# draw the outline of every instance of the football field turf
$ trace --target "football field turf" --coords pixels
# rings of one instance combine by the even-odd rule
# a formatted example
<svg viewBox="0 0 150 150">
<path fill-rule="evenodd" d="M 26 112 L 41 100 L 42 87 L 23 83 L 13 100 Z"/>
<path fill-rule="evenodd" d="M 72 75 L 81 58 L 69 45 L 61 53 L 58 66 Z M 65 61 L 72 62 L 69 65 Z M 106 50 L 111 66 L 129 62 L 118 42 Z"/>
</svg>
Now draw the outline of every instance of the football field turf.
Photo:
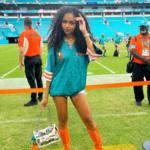
<svg viewBox="0 0 150 150">
<path fill-rule="evenodd" d="M 136 106 L 134 100 L 133 87 L 115 88 L 107 89 L 87 90 L 87 100 L 90 106 L 94 120 L 98 126 L 104 148 L 104 150 L 143 150 L 142 145 L 144 141 L 150 140 L 150 130 L 149 126 L 150 116 L 150 107 L 147 100 L 146 86 L 144 86 L 145 99 L 143 100 L 141 108 Z M 30 94 L 9 94 L 5 95 L 0 95 L 0 150 L 31 150 L 31 141 L 30 139 L 33 133 L 37 129 L 37 125 L 40 111 L 40 104 L 32 107 L 25 107 L 22 105 L 30 100 Z M 121 57 L 113 57 L 113 53 L 114 49 L 113 43 L 107 43 L 107 51 L 106 56 L 108 57 L 98 59 L 97 62 L 91 62 L 88 69 L 88 76 L 101 75 L 105 75 L 126 74 L 126 65 L 129 59 L 125 57 L 127 55 L 125 43 L 121 43 L 120 49 L 121 51 Z M 86 130 L 85 126 L 82 122 L 78 114 L 69 98 L 68 100 L 68 105 L 69 119 L 68 124 L 72 150 L 92 150 L 93 144 Z M 18 47 L 14 43 L 9 45 L 0 45 L 0 79 L 15 78 L 25 78 L 25 73 L 18 68 L 19 61 L 18 56 Z M 57 118 L 56 109 L 54 104 L 52 98 L 49 98 L 49 103 L 51 110 L 52 123 L 55 123 L 57 126 Z M 40 129 L 46 128 L 49 124 L 48 117 L 48 113 L 47 109 L 44 109 L 41 122 Z M 56 143 L 40 149 L 41 150 L 59 149 L 63 147 L 61 142 Z M 47 48 L 45 43 L 42 57 L 43 63 L 43 70 L 45 65 L 47 53 Z M 117 145 L 126 145 L 121 148 L 117 147 Z M 109 145 L 116 145 L 114 149 Z M 3 87 L 4 89 L 7 87 Z"/>
<path fill-rule="evenodd" d="M 88 72 L 92 73 L 92 75 L 109 74 L 115 73 L 118 74 L 122 74 L 126 73 L 126 63 L 128 62 L 128 58 L 124 57 L 127 55 L 125 44 L 126 43 L 122 43 L 120 47 L 121 53 L 121 57 L 113 57 L 114 47 L 113 43 L 107 43 L 107 51 L 106 55 L 107 57 L 101 59 L 96 60 L 96 62 L 91 62 L 88 68 Z M 18 52 L 19 50 L 17 46 L 17 44 L 11 44 L 9 45 L 0 45 L 0 64 L 1 64 L 0 78 L 22 78 L 25 76 L 24 71 L 21 71 L 18 66 L 19 62 Z M 43 65 L 43 70 L 45 65 L 48 49 L 47 51 L 47 46 L 45 43 L 42 57 Z M 98 46 L 98 43 L 97 44 Z"/>
</svg>

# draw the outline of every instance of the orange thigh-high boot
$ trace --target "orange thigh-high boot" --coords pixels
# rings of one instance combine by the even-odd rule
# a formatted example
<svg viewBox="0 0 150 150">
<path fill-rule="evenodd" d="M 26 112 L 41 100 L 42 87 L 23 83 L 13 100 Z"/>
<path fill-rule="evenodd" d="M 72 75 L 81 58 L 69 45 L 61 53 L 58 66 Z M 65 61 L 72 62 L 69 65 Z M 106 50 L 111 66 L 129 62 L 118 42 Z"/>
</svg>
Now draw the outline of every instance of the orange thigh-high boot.
<svg viewBox="0 0 150 150">
<path fill-rule="evenodd" d="M 71 150 L 70 145 L 69 147 L 70 142 L 68 129 L 68 125 L 64 131 L 63 131 L 59 129 L 59 131 L 62 141 L 64 148 L 64 150 Z"/>
<path fill-rule="evenodd" d="M 91 131 L 87 129 L 88 132 L 91 138 L 94 143 L 95 147 L 96 150 L 103 150 L 102 145 L 101 139 L 99 133 L 97 126 L 95 131 Z"/>
</svg>

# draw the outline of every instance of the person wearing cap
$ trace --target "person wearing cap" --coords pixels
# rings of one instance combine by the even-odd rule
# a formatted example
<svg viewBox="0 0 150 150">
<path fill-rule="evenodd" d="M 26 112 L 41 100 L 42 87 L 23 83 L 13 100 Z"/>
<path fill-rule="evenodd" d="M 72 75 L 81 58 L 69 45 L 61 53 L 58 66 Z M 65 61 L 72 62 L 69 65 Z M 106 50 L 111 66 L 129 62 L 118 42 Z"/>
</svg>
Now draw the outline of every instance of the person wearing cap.
<svg viewBox="0 0 150 150">
<path fill-rule="evenodd" d="M 105 52 L 106 54 L 106 43 L 105 45 L 106 41 L 106 38 L 104 37 L 104 33 L 102 33 L 102 37 L 100 37 L 99 42 L 101 51 L 103 48 L 104 51 L 103 56 L 106 57 Z"/>
<path fill-rule="evenodd" d="M 129 48 L 131 55 L 135 56 L 134 57 L 133 61 L 134 61 L 132 76 L 132 82 L 140 81 L 144 81 L 144 77 L 147 79 L 145 80 L 150 80 L 150 33 L 148 32 L 149 26 L 147 21 L 145 20 L 140 22 L 140 33 L 133 37 L 132 37 Z M 136 86 L 134 87 L 135 101 L 137 106 L 141 106 L 142 104 L 142 100 L 144 99 L 143 86 Z M 150 85 L 148 85 L 147 90 L 147 92 L 149 104 L 150 106 Z"/>
<path fill-rule="evenodd" d="M 126 44 L 128 55 L 125 57 L 130 57 L 129 44 L 130 46 L 131 38 L 132 38 L 130 34 L 131 33 L 127 33 L 128 40 L 127 38 Z"/>
<path fill-rule="evenodd" d="M 120 43 L 122 42 L 122 38 L 119 34 L 118 36 L 118 32 L 116 32 L 116 35 L 113 40 L 114 42 L 115 50 L 119 51 L 118 52 L 118 56 L 120 57 L 120 51 L 119 46 L 120 48 Z"/>
<path fill-rule="evenodd" d="M 34 88 L 38 87 L 39 88 L 43 88 L 43 84 L 41 76 L 42 76 L 42 70 L 41 65 L 42 67 L 42 62 L 41 57 L 43 49 L 43 43 L 42 38 L 38 32 L 32 29 L 32 20 L 28 17 L 27 16 L 24 20 L 24 27 L 26 30 L 21 33 L 19 37 L 18 48 L 19 46 L 19 66 L 21 70 L 23 70 L 22 68 L 25 64 L 25 72 L 27 80 L 30 86 L 30 88 Z M 31 100 L 27 103 L 23 105 L 26 106 L 38 105 L 37 97 L 36 93 L 31 93 Z M 43 93 L 38 93 L 38 99 L 40 102 L 43 98 Z M 24 65 L 23 62 L 23 56 L 24 58 Z M 36 85 L 37 82 L 37 87 Z"/>
</svg>

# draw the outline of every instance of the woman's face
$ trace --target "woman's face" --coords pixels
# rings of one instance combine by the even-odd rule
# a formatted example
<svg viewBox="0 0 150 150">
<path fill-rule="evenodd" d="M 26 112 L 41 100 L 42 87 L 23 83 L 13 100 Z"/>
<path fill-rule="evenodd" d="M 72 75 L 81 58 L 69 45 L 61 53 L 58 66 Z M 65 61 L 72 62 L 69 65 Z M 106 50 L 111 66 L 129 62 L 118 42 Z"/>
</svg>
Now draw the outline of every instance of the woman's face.
<svg viewBox="0 0 150 150">
<path fill-rule="evenodd" d="M 62 28 L 66 35 L 68 35 L 73 34 L 76 27 L 76 21 L 74 15 L 71 13 L 67 13 L 63 16 L 62 23 Z"/>
</svg>

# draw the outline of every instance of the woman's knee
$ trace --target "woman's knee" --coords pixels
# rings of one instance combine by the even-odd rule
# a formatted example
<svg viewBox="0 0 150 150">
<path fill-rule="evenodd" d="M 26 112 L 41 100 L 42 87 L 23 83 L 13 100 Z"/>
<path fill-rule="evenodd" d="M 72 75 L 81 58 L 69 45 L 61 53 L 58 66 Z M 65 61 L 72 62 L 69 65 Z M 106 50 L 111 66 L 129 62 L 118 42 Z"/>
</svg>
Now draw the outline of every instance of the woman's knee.
<svg viewBox="0 0 150 150">
<path fill-rule="evenodd" d="M 83 119 L 83 122 L 86 124 L 90 125 L 94 124 L 93 118 L 91 117 L 87 117 Z"/>
<path fill-rule="evenodd" d="M 62 124 L 62 125 L 67 123 L 68 121 L 68 117 L 66 116 L 58 116 L 59 123 Z"/>
</svg>

